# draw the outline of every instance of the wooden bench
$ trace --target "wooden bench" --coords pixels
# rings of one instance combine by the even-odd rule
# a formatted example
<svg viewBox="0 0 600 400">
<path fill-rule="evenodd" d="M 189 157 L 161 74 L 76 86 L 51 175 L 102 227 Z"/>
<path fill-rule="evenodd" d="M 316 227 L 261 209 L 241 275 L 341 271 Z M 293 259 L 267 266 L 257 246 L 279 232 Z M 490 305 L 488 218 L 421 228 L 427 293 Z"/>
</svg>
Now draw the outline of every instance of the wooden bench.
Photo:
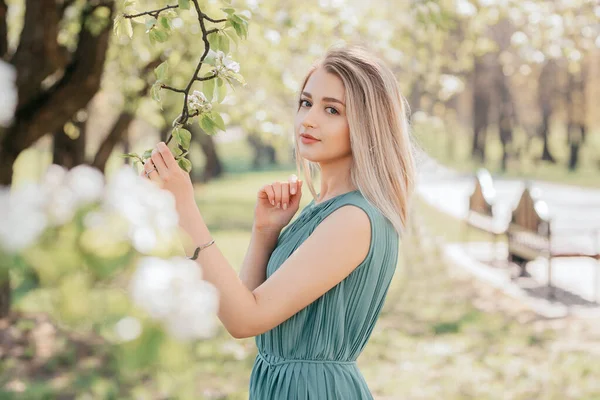
<svg viewBox="0 0 600 400">
<path fill-rule="evenodd" d="M 600 259 L 600 246 L 597 238 L 598 233 L 590 230 L 586 231 L 575 228 L 562 230 L 558 232 L 553 232 L 549 211 L 547 203 L 542 200 L 538 191 L 528 185 L 523 192 L 517 205 L 512 212 L 511 219 L 507 230 L 508 246 L 508 260 L 518 265 L 520 269 L 520 276 L 527 276 L 526 264 L 540 257 L 547 259 L 548 271 L 548 283 L 549 295 L 552 299 L 556 293 L 552 284 L 552 262 L 553 258 L 576 257 L 588 257 L 598 260 Z"/>
<path fill-rule="evenodd" d="M 498 240 L 498 236 L 504 235 L 506 231 L 505 227 L 500 226 L 498 222 L 494 217 L 493 207 L 496 197 L 496 193 L 490 173 L 485 169 L 479 169 L 475 176 L 475 182 L 474 189 L 469 198 L 469 206 L 466 218 L 464 219 L 465 225 L 463 236 L 463 240 L 467 242 L 469 229 L 471 227 L 490 234 L 495 248 Z"/>
</svg>

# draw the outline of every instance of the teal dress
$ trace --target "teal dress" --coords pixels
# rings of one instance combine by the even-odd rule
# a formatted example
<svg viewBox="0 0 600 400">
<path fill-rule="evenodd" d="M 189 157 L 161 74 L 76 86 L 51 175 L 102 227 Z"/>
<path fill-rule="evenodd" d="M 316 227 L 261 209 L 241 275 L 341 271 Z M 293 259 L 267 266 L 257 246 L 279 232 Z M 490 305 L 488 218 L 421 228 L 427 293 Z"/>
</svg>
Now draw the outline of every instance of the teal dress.
<svg viewBox="0 0 600 400">
<path fill-rule="evenodd" d="M 354 205 L 364 210 L 370 218 L 372 232 L 370 249 L 364 261 L 341 282 L 312 303 L 279 325 L 255 338 L 258 351 L 250 378 L 250 400 L 361 400 L 373 398 L 365 380 L 355 362 L 368 341 L 381 310 L 397 264 L 399 245 L 399 236 L 389 221 L 356 190 L 335 197 L 317 204 L 313 201 L 301 211 L 300 215 L 281 233 L 267 266 L 266 277 L 271 276 L 317 227 L 320 222 L 337 209 L 346 205 Z"/>
</svg>

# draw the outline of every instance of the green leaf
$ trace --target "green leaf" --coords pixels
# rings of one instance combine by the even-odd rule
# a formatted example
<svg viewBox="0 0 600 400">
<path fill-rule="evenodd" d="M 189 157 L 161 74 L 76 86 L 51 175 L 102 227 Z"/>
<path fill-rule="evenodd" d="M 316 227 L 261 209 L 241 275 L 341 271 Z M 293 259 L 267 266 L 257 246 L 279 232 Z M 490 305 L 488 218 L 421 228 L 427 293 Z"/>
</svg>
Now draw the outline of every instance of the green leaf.
<svg viewBox="0 0 600 400">
<path fill-rule="evenodd" d="M 149 149 L 145 151 L 142 156 L 143 160 L 146 160 L 150 158 L 152 154 L 153 149 Z"/>
<path fill-rule="evenodd" d="M 121 14 L 120 14 L 116 16 L 113 22 L 113 33 L 118 36 L 120 36 L 122 22 L 124 21 L 124 16 Z"/>
<path fill-rule="evenodd" d="M 209 102 L 212 102 L 213 97 L 214 97 L 215 84 L 215 80 L 214 78 L 203 82 L 203 92 Z"/>
<path fill-rule="evenodd" d="M 164 81 L 165 80 L 168 73 L 168 63 L 169 62 L 165 61 L 159 65 L 154 71 L 156 76 L 158 80 Z"/>
<path fill-rule="evenodd" d="M 243 76 L 240 74 L 230 70 L 227 71 L 227 76 L 234 79 L 235 80 L 241 84 L 245 86 L 246 84 L 246 82 Z"/>
<path fill-rule="evenodd" d="M 161 16 L 160 19 L 160 25 L 165 29 L 168 31 L 172 30 L 171 29 L 170 19 L 165 16 Z"/>
<path fill-rule="evenodd" d="M 217 99 L 216 101 L 220 103 L 224 100 L 227 94 L 227 87 L 224 83 L 223 79 L 221 78 L 217 78 Z"/>
<path fill-rule="evenodd" d="M 238 37 L 243 38 L 243 29 L 240 24 L 240 23 L 234 20 L 230 19 L 229 20 L 229 21 L 234 29 Z"/>
<path fill-rule="evenodd" d="M 210 48 L 210 49 L 214 50 L 218 49 L 219 45 L 219 38 L 220 34 L 217 32 L 218 33 L 213 33 L 209 35 L 208 36 L 208 40 Z"/>
<path fill-rule="evenodd" d="M 217 127 L 214 121 L 211 119 L 209 114 L 203 114 L 200 118 L 199 122 L 200 126 L 207 134 L 212 135 L 216 134 L 216 131 Z"/>
<path fill-rule="evenodd" d="M 229 29 L 222 30 L 229 39 L 231 39 L 237 46 L 239 43 L 239 38 L 235 32 L 230 29 Z"/>
<path fill-rule="evenodd" d="M 178 158 L 178 164 L 180 167 L 182 169 L 188 173 L 192 170 L 192 165 L 190 161 L 188 159 L 184 158 L 180 158 L 179 160 Z"/>
<path fill-rule="evenodd" d="M 133 158 L 138 160 L 143 163 L 143 161 L 141 157 L 136 153 L 128 153 L 121 155 L 121 157 L 126 158 Z"/>
<path fill-rule="evenodd" d="M 230 46 L 230 42 L 228 38 L 224 35 L 223 34 L 219 34 L 218 37 L 218 48 L 224 52 L 226 54 L 230 53 L 229 52 Z"/>
<path fill-rule="evenodd" d="M 225 131 L 225 124 L 220 114 L 215 112 L 216 113 L 211 113 L 211 118 L 215 124 L 221 131 Z"/>
<path fill-rule="evenodd" d="M 132 38 L 133 36 L 133 29 L 131 19 L 125 19 L 123 23 L 123 25 L 125 32 L 129 38 Z"/>
<path fill-rule="evenodd" d="M 225 8 L 221 8 L 221 10 L 229 15 L 230 15 L 236 12 L 235 8 L 227 7 L 223 7 Z"/>
<path fill-rule="evenodd" d="M 162 82 L 158 81 L 152 86 L 151 91 L 151 95 L 153 100 L 157 101 L 160 105 L 162 111 L 161 95 L 160 97 L 161 92 L 161 88 Z"/>
<path fill-rule="evenodd" d="M 153 40 L 156 42 L 162 43 L 167 41 L 169 37 L 169 35 L 166 31 L 158 29 L 153 29 L 149 34 L 151 41 Z"/>
<path fill-rule="evenodd" d="M 191 140 L 191 132 L 185 129 L 179 128 L 180 129 L 175 129 L 173 132 L 173 136 L 179 145 L 180 145 L 186 150 L 188 150 L 190 146 Z"/>
<path fill-rule="evenodd" d="M 189 10 L 190 8 L 190 1 L 188 0 L 178 0 L 178 4 L 180 9 L 185 10 Z"/>
</svg>

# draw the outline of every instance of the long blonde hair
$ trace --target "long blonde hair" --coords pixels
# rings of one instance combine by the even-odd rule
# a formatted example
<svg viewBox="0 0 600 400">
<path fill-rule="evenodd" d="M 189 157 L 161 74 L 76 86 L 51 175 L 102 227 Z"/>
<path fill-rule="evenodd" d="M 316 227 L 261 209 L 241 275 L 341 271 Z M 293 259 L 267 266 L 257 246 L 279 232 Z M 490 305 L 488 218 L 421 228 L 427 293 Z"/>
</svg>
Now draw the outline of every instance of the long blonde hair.
<svg viewBox="0 0 600 400">
<path fill-rule="evenodd" d="M 369 202 L 375 206 L 391 222 L 398 233 L 402 232 L 408 223 L 412 195 L 415 187 L 416 173 L 415 158 L 408 120 L 410 112 L 408 104 L 402 95 L 397 81 L 392 72 L 383 62 L 359 47 L 331 48 L 322 59 L 313 65 L 304 80 L 300 92 L 302 92 L 310 76 L 317 68 L 322 67 L 328 72 L 337 75 L 343 82 L 345 88 L 347 113 L 353 162 L 351 168 L 351 181 Z M 316 200 L 317 196 L 312 179 L 313 173 L 319 170 L 318 164 L 301 158 L 296 140 L 294 144 L 298 175 L 303 174 L 309 189 Z"/>
</svg>

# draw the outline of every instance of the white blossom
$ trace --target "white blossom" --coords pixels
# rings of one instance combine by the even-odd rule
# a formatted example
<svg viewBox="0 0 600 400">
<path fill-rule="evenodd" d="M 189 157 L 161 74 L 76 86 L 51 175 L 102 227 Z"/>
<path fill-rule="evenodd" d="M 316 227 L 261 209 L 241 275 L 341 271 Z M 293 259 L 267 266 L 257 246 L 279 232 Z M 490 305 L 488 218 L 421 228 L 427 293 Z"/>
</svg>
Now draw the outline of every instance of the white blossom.
<svg viewBox="0 0 600 400">
<path fill-rule="evenodd" d="M 35 243 L 46 228 L 48 221 L 44 211 L 44 198 L 43 193 L 39 185 L 31 184 L 27 184 L 16 188 L 0 187 L 0 219 L 2 222 L 0 225 L 0 246 L 5 251 L 12 253 L 16 253 L 26 248 Z"/>
<path fill-rule="evenodd" d="M 98 201 L 101 199 L 104 189 L 104 176 L 100 170 L 87 165 L 80 165 L 71 169 L 66 176 L 66 184 L 72 191 L 75 197 L 77 203 L 81 205 Z"/>
<path fill-rule="evenodd" d="M 0 126 L 8 126 L 12 121 L 18 100 L 18 92 L 15 84 L 16 78 L 16 70 L 12 65 L 0 60 L 0 88 L 2 88 L 0 91 Z"/>
<path fill-rule="evenodd" d="M 234 61 L 231 61 L 226 64 L 225 65 L 226 68 L 236 73 L 239 73 L 240 69 L 240 64 Z"/>
<path fill-rule="evenodd" d="M 130 341 L 136 339 L 140 335 L 142 331 L 142 327 L 140 322 L 137 318 L 131 317 L 125 317 L 119 320 L 115 326 L 115 332 L 117 336 L 121 341 L 125 342 Z"/>
<path fill-rule="evenodd" d="M 154 257 L 146 257 L 140 261 L 130 283 L 130 294 L 134 303 L 144 310 L 153 318 L 162 322 L 168 333 L 180 340 L 211 337 L 215 329 L 215 318 L 218 308 L 218 290 L 208 282 L 202 280 L 201 268 L 195 262 L 181 257 L 176 257 L 166 260 Z"/>
<path fill-rule="evenodd" d="M 130 226 L 129 236 L 135 249 L 141 253 L 148 254 L 154 249 L 161 238 L 173 237 L 177 233 L 179 217 L 175 207 L 175 199 L 171 193 L 161 189 L 153 183 L 138 176 L 130 167 L 123 166 L 115 175 L 108 184 L 104 194 L 103 206 L 108 211 L 115 212 L 127 220 Z"/>
<path fill-rule="evenodd" d="M 188 98 L 188 107 L 192 110 L 200 110 L 201 113 L 206 112 L 212 110 L 212 104 L 209 102 L 204 93 L 196 90 Z"/>
</svg>

